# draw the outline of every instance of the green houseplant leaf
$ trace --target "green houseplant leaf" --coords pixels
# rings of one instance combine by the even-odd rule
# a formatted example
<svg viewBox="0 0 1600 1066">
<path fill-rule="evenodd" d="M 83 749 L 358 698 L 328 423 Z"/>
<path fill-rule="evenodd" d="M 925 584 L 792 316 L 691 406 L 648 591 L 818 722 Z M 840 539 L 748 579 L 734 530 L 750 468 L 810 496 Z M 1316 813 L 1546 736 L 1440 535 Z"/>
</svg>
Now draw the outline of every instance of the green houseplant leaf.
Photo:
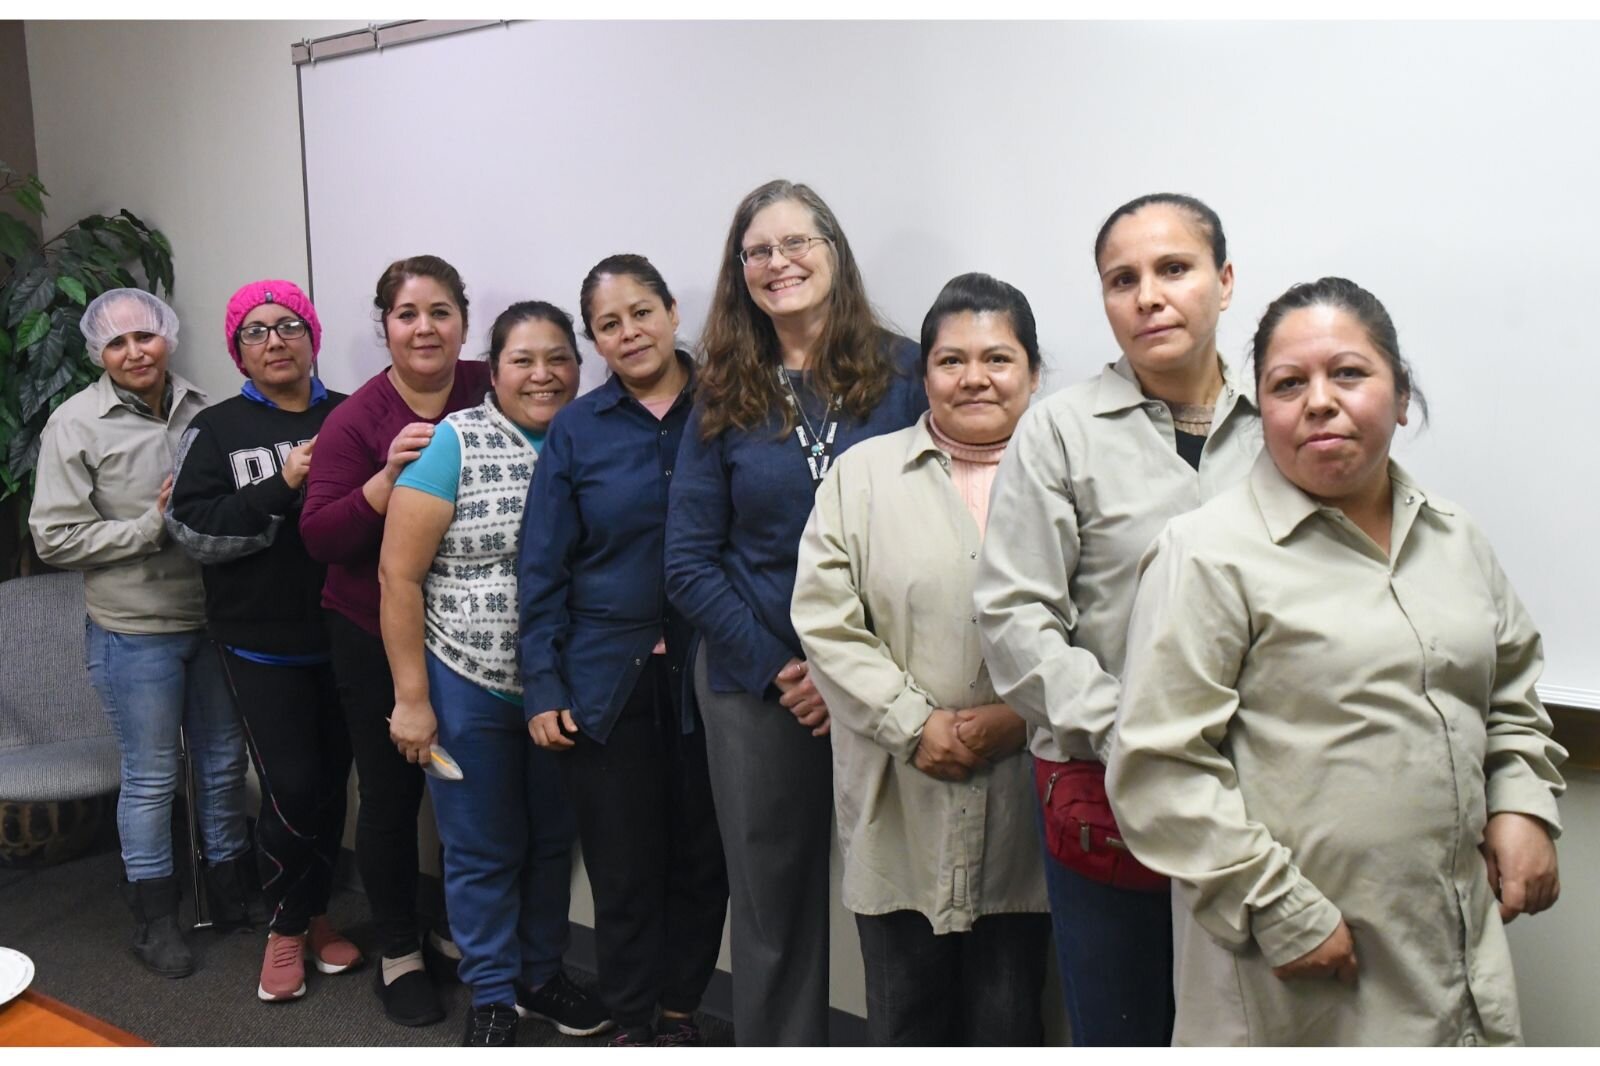
<svg viewBox="0 0 1600 1066">
<path fill-rule="evenodd" d="M 86 306 L 88 298 L 84 284 L 75 277 L 63 275 L 56 278 L 57 288 L 80 306 Z"/>
</svg>

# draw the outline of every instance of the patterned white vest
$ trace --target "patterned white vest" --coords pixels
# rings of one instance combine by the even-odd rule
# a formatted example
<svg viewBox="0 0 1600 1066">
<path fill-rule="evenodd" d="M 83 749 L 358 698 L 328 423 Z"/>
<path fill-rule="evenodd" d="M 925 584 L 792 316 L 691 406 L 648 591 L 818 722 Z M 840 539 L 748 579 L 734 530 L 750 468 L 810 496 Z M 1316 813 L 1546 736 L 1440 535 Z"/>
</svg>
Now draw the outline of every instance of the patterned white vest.
<svg viewBox="0 0 1600 1066">
<path fill-rule="evenodd" d="M 460 439 L 461 461 L 454 516 L 423 585 L 426 646 L 455 672 L 483 687 L 518 695 L 523 690 L 518 661 L 518 627 L 517 562 L 522 514 L 537 454 L 521 431 L 498 409 L 491 394 L 481 405 L 445 417 Z"/>
</svg>

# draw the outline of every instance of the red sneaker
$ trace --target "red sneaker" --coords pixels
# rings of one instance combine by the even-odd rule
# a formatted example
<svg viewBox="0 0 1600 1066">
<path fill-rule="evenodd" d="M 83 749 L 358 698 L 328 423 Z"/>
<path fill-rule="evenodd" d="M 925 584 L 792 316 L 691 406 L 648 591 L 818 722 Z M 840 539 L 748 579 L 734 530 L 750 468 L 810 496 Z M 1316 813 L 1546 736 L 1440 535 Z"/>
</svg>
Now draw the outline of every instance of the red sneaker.
<svg viewBox="0 0 1600 1066">
<path fill-rule="evenodd" d="M 360 965 L 363 960 L 362 954 L 355 944 L 333 928 L 325 914 L 310 918 L 308 933 L 305 938 L 307 955 L 313 959 L 316 969 L 323 974 L 337 974 Z"/>
<path fill-rule="evenodd" d="M 304 965 L 305 935 L 286 936 L 273 932 L 268 937 L 258 987 L 258 998 L 265 1002 L 277 1002 L 290 1001 L 303 996 L 306 990 Z"/>
</svg>

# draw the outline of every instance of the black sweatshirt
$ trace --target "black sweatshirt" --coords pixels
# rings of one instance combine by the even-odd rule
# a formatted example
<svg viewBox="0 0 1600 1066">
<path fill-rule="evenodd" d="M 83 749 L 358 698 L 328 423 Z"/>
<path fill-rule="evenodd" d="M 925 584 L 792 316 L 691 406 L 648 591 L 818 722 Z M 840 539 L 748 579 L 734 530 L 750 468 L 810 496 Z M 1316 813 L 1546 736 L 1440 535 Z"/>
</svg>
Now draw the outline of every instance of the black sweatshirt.
<svg viewBox="0 0 1600 1066">
<path fill-rule="evenodd" d="M 320 603 L 325 567 L 309 558 L 298 529 L 304 486 L 292 490 L 283 479 L 282 462 L 292 448 L 316 435 L 330 412 L 347 397 L 332 391 L 304 412 L 287 411 L 246 395 L 236 396 L 197 414 L 178 446 L 175 484 L 165 518 L 169 534 L 203 566 L 207 625 L 212 636 L 226 646 L 268 655 L 295 656 L 326 654 L 327 642 Z"/>
</svg>

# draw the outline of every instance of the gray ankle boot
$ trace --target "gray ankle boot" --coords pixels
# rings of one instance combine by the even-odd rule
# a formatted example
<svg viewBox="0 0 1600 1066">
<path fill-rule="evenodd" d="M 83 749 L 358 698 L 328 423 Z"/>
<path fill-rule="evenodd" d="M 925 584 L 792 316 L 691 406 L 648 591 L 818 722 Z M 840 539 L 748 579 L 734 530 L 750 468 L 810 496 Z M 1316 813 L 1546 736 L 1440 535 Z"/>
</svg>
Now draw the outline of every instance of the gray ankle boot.
<svg viewBox="0 0 1600 1066">
<path fill-rule="evenodd" d="M 136 922 L 132 946 L 132 951 L 149 970 L 163 977 L 178 978 L 189 975 L 193 970 L 193 959 L 177 923 L 178 882 L 175 874 L 164 878 L 133 882 L 122 882 L 122 892 Z"/>
</svg>

